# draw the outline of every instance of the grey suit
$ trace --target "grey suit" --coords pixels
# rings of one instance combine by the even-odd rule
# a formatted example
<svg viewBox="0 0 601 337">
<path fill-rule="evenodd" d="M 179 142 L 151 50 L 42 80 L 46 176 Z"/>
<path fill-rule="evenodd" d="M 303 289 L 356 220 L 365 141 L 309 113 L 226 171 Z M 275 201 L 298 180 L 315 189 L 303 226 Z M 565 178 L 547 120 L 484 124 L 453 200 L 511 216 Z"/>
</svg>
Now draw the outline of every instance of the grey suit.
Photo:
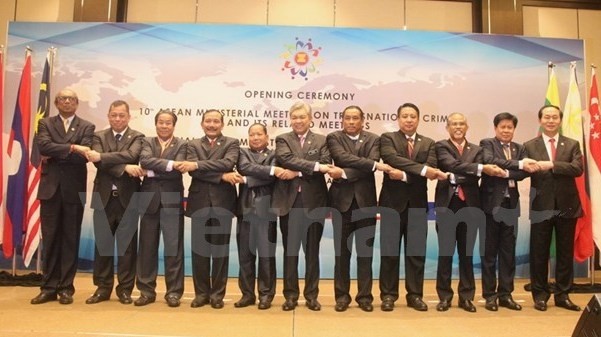
<svg viewBox="0 0 601 337">
<path fill-rule="evenodd" d="M 445 172 L 453 173 L 455 177 L 455 185 L 449 180 L 438 181 L 436 186 L 435 201 L 437 217 L 437 227 L 439 247 L 439 253 L 437 273 L 437 292 L 440 300 L 450 302 L 453 296 L 453 291 L 451 287 L 452 269 L 452 262 L 455 248 L 456 246 L 459 257 L 459 274 L 460 278 L 458 292 L 460 301 L 465 300 L 473 300 L 475 293 L 475 283 L 473 269 L 473 252 L 478 228 L 486 223 L 480 211 L 479 178 L 478 167 L 483 162 L 481 147 L 466 141 L 462 154 L 449 139 L 436 142 L 435 146 L 439 169 Z M 461 218 L 459 223 L 445 221 L 448 215 L 461 211 Z M 463 189 L 465 200 L 460 200 L 458 186 Z"/>
<path fill-rule="evenodd" d="M 53 116 L 40 120 L 36 139 L 41 155 L 49 158 L 41 163 L 41 178 L 38 191 L 38 198 L 41 202 L 40 213 L 43 242 L 43 283 L 41 287 L 42 292 L 55 294 L 63 292 L 72 295 L 75 291 L 73 283 L 77 268 L 78 254 L 87 180 L 87 159 L 78 154 L 70 153 L 71 144 L 91 146 L 95 126 L 89 122 L 78 117 L 74 116 L 66 134 L 61 117 Z M 80 193 L 83 193 L 83 200 L 80 199 Z"/>
<path fill-rule="evenodd" d="M 373 277 L 372 272 L 373 246 L 376 222 L 376 192 L 374 172 L 376 162 L 380 161 L 380 138 L 371 132 L 363 131 L 358 135 L 358 140 L 352 140 L 344 131 L 337 131 L 327 135 L 327 144 L 335 165 L 343 169 L 345 173 L 346 179 L 337 179 L 333 181 L 329 191 L 331 206 L 339 212 L 341 216 L 333 216 L 335 254 L 335 299 L 337 303 L 351 303 L 350 286 L 350 262 L 352 251 L 350 247 L 355 236 L 357 255 L 357 274 L 358 292 L 355 300 L 359 303 L 373 303 L 372 286 Z M 354 211 L 358 220 L 353 220 Z M 371 208 L 371 212 L 364 209 Z"/>
<path fill-rule="evenodd" d="M 299 298 L 298 271 L 298 253 L 302 243 L 305 253 L 305 284 L 304 295 L 307 300 L 317 300 L 319 279 L 319 245 L 323 231 L 323 224 L 327 211 L 327 187 L 324 174 L 314 170 L 315 163 L 330 164 L 331 160 L 325 136 L 316 134 L 309 130 L 302 148 L 298 136 L 293 132 L 289 132 L 276 137 L 276 160 L 279 166 L 288 169 L 301 172 L 303 176 L 290 180 L 278 180 L 275 185 L 272 206 L 280 217 L 280 226 L 284 248 L 284 295 L 287 300 L 295 301 Z"/>
<path fill-rule="evenodd" d="M 254 284 L 256 279 L 260 302 L 271 302 L 275 294 L 276 276 L 276 269 L 275 252 L 277 232 L 277 220 L 275 214 L 270 213 L 270 207 L 274 184 L 276 179 L 270 172 L 275 163 L 275 152 L 267 148 L 260 152 L 245 148 L 241 148 L 237 168 L 239 173 L 246 177 L 246 183 L 239 185 L 239 194 L 237 208 L 237 214 L 238 218 L 236 235 L 240 268 L 238 282 L 243 298 L 255 299 Z M 255 267 L 255 262 L 258 254 L 258 273 Z"/>
<path fill-rule="evenodd" d="M 128 128 L 124 131 L 119 141 L 115 140 L 113 129 L 109 128 L 104 130 L 96 132 L 93 139 L 92 149 L 100 153 L 101 160 L 95 163 L 97 170 L 91 204 L 93 210 L 94 230 L 96 242 L 93 281 L 98 288 L 97 293 L 102 296 L 110 296 L 114 283 L 114 242 L 117 241 L 118 255 L 117 277 L 119 283 L 116 289 L 118 295 L 124 293 L 130 296 L 134 286 L 136 269 L 138 214 L 133 194 L 140 190 L 140 179 L 136 177 L 130 177 L 125 171 L 126 165 L 131 164 L 138 165 L 144 134 Z M 126 213 L 131 199 L 134 207 Z"/>
<path fill-rule="evenodd" d="M 519 161 L 525 158 L 525 150 L 522 145 L 514 142 L 506 144 L 495 138 L 488 138 L 480 141 L 484 164 L 493 164 L 508 171 L 509 176 L 505 178 L 483 175 L 480 186 L 482 207 L 486 215 L 485 251 L 481 254 L 482 268 L 482 294 L 485 299 L 493 299 L 500 298 L 504 300 L 510 297 L 514 289 L 515 263 L 515 253 L 518 219 L 520 214 L 519 201 L 519 192 L 517 186 L 517 181 L 522 180 L 528 176 L 526 172 L 519 169 Z M 503 148 L 506 145 L 510 158 L 506 158 Z M 497 264 L 498 266 L 498 284 L 497 281 Z"/>
<path fill-rule="evenodd" d="M 224 173 L 232 172 L 238 159 L 239 151 L 239 140 L 221 135 L 216 140 L 215 146 L 211 147 L 206 136 L 189 142 L 187 151 L 186 160 L 196 162 L 198 169 L 190 172 L 192 180 L 189 190 L 186 215 L 192 218 L 191 234 L 192 238 L 192 271 L 196 298 L 209 299 L 213 301 L 221 301 L 225 294 L 228 275 L 229 247 L 232 219 L 234 215 L 237 194 L 235 187 L 220 179 Z"/>
<path fill-rule="evenodd" d="M 419 134 L 415 134 L 412 155 L 408 155 L 408 143 L 407 136 L 400 131 L 382 134 L 380 150 L 383 161 L 393 167 L 405 171 L 407 181 L 393 180 L 385 173 L 381 191 L 379 205 L 387 209 L 382 210 L 381 231 L 381 262 L 379 283 L 382 300 L 389 299 L 395 302 L 399 296 L 399 270 L 401 241 L 404 242 L 404 252 L 406 300 L 411 305 L 416 298 L 422 298 L 424 277 L 427 233 L 427 216 L 428 206 L 427 177 L 420 176 L 425 166 L 436 168 L 437 164 L 434 140 Z M 399 221 L 390 221 L 386 215 L 385 210 L 391 210 L 398 213 Z"/>
<path fill-rule="evenodd" d="M 161 152 L 161 146 L 157 137 L 147 137 L 143 139 L 140 164 L 144 169 L 154 171 L 154 177 L 146 176 L 141 184 L 140 209 L 142 216 L 140 222 L 136 285 L 143 296 L 154 299 L 156 295 L 156 281 L 158 270 L 158 252 L 160 236 L 162 232 L 164 245 L 165 282 L 167 287 L 165 297 L 174 296 L 180 299 L 184 289 L 183 229 L 184 225 L 182 199 L 183 201 L 183 190 L 182 173 L 174 169 L 168 171 L 169 161 L 185 161 L 186 151 L 186 141 L 175 136 L 165 150 Z M 144 207 L 148 202 L 148 207 Z"/>
<path fill-rule="evenodd" d="M 548 285 L 548 259 L 553 230 L 556 232 L 556 285 L 554 295 L 556 303 L 566 299 L 572 287 L 573 279 L 573 262 L 575 230 L 577 219 L 582 216 L 582 209 L 575 179 L 583 173 L 583 160 L 578 141 L 560 135 L 556 147 L 556 157 L 553 161 L 554 166 L 552 170 L 535 172 L 531 177 L 530 208 L 531 233 L 530 238 L 530 269 L 533 300 L 538 301 L 547 301 L 551 295 Z M 550 159 L 541 135 L 525 143 L 526 156 L 535 160 L 546 161 Z"/>
</svg>

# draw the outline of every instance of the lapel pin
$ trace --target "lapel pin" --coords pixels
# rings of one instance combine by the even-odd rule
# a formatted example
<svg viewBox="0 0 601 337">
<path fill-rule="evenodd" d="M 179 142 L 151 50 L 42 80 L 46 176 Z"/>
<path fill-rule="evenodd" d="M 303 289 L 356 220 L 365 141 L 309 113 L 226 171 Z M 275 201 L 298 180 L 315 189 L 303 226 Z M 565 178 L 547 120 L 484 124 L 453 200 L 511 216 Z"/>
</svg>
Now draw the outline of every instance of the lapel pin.
<svg viewBox="0 0 601 337">
<path fill-rule="evenodd" d="M 358 141 L 361 143 L 364 141 L 361 139 Z"/>
<path fill-rule="evenodd" d="M 310 145 L 311 143 L 311 141 L 306 142 Z"/>
<path fill-rule="evenodd" d="M 268 153 L 263 153 L 263 157 L 264 155 L 266 158 L 267 154 Z"/>
<path fill-rule="evenodd" d="M 560 143 L 561 146 L 565 146 L 564 145 L 563 141 L 562 143 Z"/>
<path fill-rule="evenodd" d="M 126 138 L 130 139 L 131 137 L 131 135 L 127 135 L 129 136 Z"/>
<path fill-rule="evenodd" d="M 74 131 L 75 131 L 75 128 L 72 128 L 69 130 Z M 563 144 L 562 143 L 562 145 L 563 145 Z"/>
<path fill-rule="evenodd" d="M 218 145 L 221 145 L 220 142 L 215 143 Z"/>
<path fill-rule="evenodd" d="M 418 143 L 420 140 L 421 142 L 421 138 L 417 138 Z"/>
</svg>

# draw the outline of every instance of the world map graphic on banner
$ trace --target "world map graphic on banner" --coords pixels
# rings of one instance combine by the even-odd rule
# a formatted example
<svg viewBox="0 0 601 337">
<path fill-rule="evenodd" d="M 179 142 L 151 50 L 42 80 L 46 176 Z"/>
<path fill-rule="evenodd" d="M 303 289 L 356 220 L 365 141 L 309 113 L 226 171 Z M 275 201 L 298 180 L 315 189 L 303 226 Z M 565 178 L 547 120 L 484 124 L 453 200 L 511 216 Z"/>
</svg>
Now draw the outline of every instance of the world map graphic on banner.
<svg viewBox="0 0 601 337">
<path fill-rule="evenodd" d="M 555 64 L 562 95 L 566 92 L 570 61 L 577 61 L 577 76 L 584 78 L 584 50 L 582 40 L 537 38 L 483 34 L 346 28 L 197 24 L 58 23 L 11 22 L 9 27 L 4 111 L 13 111 L 19 77 L 22 69 L 24 49 L 28 46 L 32 49 L 33 88 L 39 84 L 46 51 L 50 46 L 57 48 L 52 80 L 52 95 L 65 86 L 77 91 L 80 101 L 78 115 L 96 124 L 96 131 L 108 127 L 107 112 L 111 101 L 122 99 L 130 104 L 132 116 L 130 126 L 150 136 L 155 135 L 154 116 L 158 111 L 167 110 L 178 114 L 175 135 L 190 139 L 203 136 L 200 124 L 202 113 L 209 109 L 219 109 L 225 116 L 224 135 L 238 138 L 243 146 L 248 146 L 247 129 L 253 122 L 267 125 L 272 147 L 276 135 L 290 131 L 288 108 L 297 101 L 302 100 L 311 104 L 314 114 L 312 130 L 323 135 L 342 128 L 341 113 L 346 106 L 358 105 L 366 112 L 365 129 L 378 134 L 397 130 L 396 109 L 404 102 L 414 102 L 421 110 L 418 132 L 436 140 L 447 138 L 446 117 L 450 112 L 462 112 L 467 116 L 469 125 L 468 140 L 477 144 L 481 138 L 494 136 L 492 120 L 497 113 L 508 110 L 520 118 L 514 140 L 523 142 L 535 136 L 538 129 L 537 112 L 543 102 L 547 81 L 547 65 L 550 60 Z M 91 268 L 94 250 L 91 210 L 86 206 L 80 251 L 83 268 Z M 517 253 L 518 259 L 517 276 L 527 276 L 529 225 L 526 211 L 520 219 Z M 322 244 L 322 277 L 332 277 L 334 260 L 331 225 L 326 227 Z M 437 244 L 434 222 L 430 221 L 427 250 L 426 277 L 434 278 L 436 269 Z M 527 210 L 529 182 L 520 183 L 523 210 Z M 190 272 L 189 218 L 186 227 L 186 271 Z M 89 163 L 88 194 L 91 190 L 96 168 Z M 238 275 L 237 261 L 234 257 L 230 262 L 230 276 Z M 5 114 L 3 118 L 6 134 L 13 115 Z M 435 182 L 429 182 L 429 199 L 433 202 Z M 380 265 L 377 246 L 374 255 L 374 268 Z M 231 256 L 236 256 L 236 244 L 231 244 Z M 190 179 L 187 175 L 183 184 L 189 187 Z M 57 110 L 52 106 L 50 114 L 55 115 Z"/>
</svg>

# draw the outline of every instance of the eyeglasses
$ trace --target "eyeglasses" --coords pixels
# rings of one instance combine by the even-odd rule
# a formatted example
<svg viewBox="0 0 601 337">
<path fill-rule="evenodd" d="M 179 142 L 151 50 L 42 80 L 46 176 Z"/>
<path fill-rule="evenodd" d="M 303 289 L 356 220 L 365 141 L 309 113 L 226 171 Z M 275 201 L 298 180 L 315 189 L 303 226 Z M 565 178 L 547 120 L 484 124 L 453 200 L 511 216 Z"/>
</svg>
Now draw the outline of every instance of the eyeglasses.
<svg viewBox="0 0 601 337">
<path fill-rule="evenodd" d="M 58 96 L 57 99 L 62 102 L 65 102 L 69 100 L 69 101 L 73 102 L 77 102 L 78 100 L 78 98 L 77 97 L 69 96 Z"/>
</svg>

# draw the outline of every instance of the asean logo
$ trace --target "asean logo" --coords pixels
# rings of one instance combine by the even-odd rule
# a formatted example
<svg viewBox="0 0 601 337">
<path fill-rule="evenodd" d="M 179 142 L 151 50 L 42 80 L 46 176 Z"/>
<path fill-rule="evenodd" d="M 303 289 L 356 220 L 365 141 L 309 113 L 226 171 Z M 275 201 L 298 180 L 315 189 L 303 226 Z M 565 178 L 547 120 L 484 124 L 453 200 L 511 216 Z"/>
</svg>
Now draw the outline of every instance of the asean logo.
<svg viewBox="0 0 601 337">
<path fill-rule="evenodd" d="M 308 80 L 309 73 L 318 73 L 317 67 L 321 64 L 321 56 L 320 58 L 321 47 L 315 47 L 310 37 L 307 42 L 304 42 L 297 37 L 295 44 L 285 45 L 286 50 L 280 56 L 285 60 L 281 71 L 289 71 L 293 80 L 298 76 Z"/>
</svg>

